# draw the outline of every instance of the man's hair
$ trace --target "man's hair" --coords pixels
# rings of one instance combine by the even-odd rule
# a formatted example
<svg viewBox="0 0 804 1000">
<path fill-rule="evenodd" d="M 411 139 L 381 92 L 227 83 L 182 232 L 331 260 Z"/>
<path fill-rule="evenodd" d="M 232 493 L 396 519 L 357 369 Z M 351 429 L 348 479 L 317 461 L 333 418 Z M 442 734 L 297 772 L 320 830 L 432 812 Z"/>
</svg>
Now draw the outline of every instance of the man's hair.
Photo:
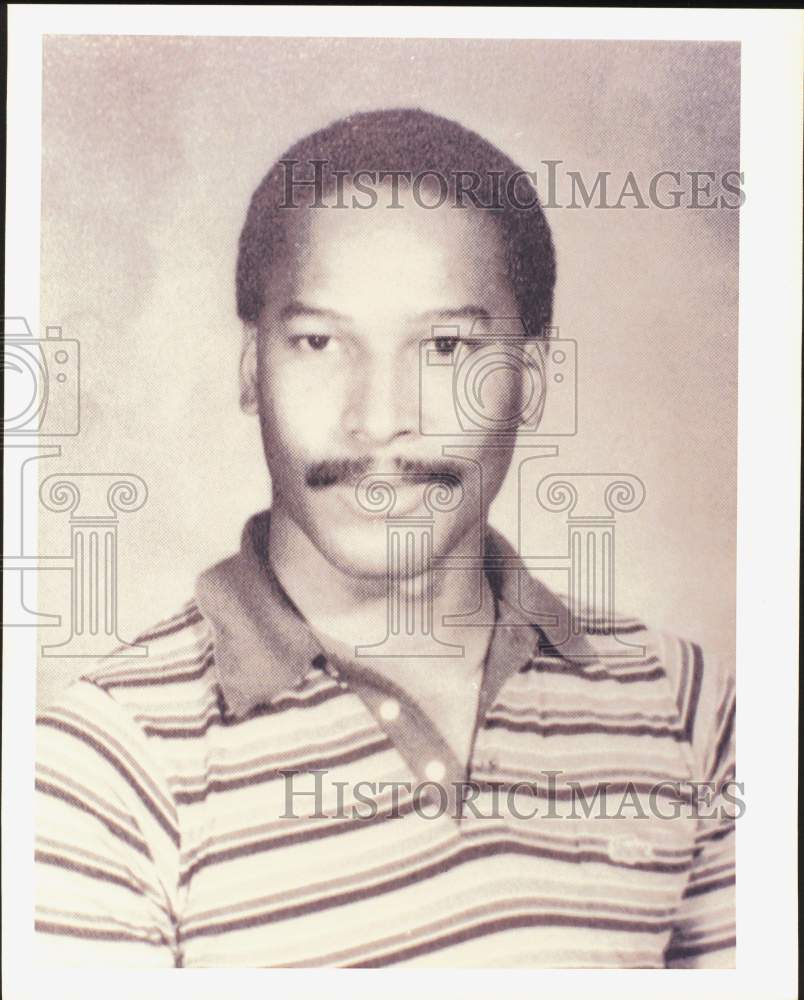
<svg viewBox="0 0 804 1000">
<path fill-rule="evenodd" d="M 285 237 L 285 222 L 294 206 L 293 197 L 303 188 L 305 208 L 323 192 L 330 193 L 345 181 L 368 171 L 376 179 L 402 173 L 407 181 L 418 176 L 431 184 L 437 179 L 441 194 L 447 191 L 455 210 L 470 208 L 488 213 L 497 223 L 504 247 L 507 270 L 521 319 L 529 336 L 543 336 L 551 321 L 555 278 L 555 257 L 551 234 L 530 177 L 492 143 L 456 122 L 414 107 L 352 114 L 300 140 L 275 162 L 253 194 L 240 238 L 236 274 L 237 311 L 243 321 L 255 324 L 263 307 L 267 276 L 288 247 Z"/>
</svg>

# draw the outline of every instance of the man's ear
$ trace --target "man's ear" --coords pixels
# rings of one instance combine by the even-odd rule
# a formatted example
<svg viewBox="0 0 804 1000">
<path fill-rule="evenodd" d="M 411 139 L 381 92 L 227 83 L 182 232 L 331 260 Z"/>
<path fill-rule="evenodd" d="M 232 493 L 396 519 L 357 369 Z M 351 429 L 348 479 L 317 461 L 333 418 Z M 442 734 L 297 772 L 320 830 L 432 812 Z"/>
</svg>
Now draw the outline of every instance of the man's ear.
<svg viewBox="0 0 804 1000">
<path fill-rule="evenodd" d="M 258 413 L 257 392 L 257 330 L 255 325 L 244 325 L 244 335 L 240 361 L 239 379 L 240 383 L 240 406 L 244 413 L 253 414 Z"/>
<path fill-rule="evenodd" d="M 532 337 L 524 341 L 523 351 L 525 363 L 522 367 L 521 400 L 521 426 L 531 432 L 535 432 L 541 423 L 546 399 L 547 384 L 546 361 L 548 354 L 548 342 L 543 338 Z"/>
</svg>

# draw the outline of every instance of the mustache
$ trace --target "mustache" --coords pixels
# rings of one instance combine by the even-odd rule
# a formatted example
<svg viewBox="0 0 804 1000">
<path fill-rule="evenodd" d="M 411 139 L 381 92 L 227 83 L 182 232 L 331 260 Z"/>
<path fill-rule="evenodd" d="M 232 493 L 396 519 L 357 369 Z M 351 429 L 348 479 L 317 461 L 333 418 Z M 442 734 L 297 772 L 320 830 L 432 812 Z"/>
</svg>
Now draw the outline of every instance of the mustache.
<svg viewBox="0 0 804 1000">
<path fill-rule="evenodd" d="M 379 478 L 393 470 L 395 481 L 411 484 L 419 484 L 423 482 L 439 482 L 453 487 L 461 485 L 463 478 L 463 470 L 460 464 L 446 459 L 419 460 L 398 458 L 389 463 L 384 462 L 380 471 L 375 460 L 369 457 L 353 459 L 336 459 L 320 461 L 307 466 L 305 470 L 305 484 L 312 489 L 319 490 L 342 484 L 355 485 L 361 478 L 373 472 Z"/>
</svg>

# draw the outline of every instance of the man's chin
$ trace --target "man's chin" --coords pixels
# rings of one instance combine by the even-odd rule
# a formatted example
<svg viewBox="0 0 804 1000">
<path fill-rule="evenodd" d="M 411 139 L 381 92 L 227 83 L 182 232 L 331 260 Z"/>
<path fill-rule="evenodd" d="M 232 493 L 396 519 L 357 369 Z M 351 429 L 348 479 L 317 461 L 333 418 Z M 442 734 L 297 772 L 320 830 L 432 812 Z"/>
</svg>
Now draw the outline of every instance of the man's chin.
<svg viewBox="0 0 804 1000">
<path fill-rule="evenodd" d="M 328 563 L 344 574 L 354 578 L 381 581 L 384 586 L 390 572 L 397 579 L 414 579 L 427 572 L 431 559 L 443 556 L 453 548 L 461 534 L 461 524 L 453 513 L 441 514 L 431 520 L 415 505 L 405 516 L 389 520 L 383 511 L 371 512 L 356 510 L 351 497 L 338 496 L 332 493 L 314 505 L 306 504 L 296 510 L 302 517 L 293 517 L 299 527 Z"/>
<path fill-rule="evenodd" d="M 388 536 L 385 523 L 380 522 L 358 527 L 340 526 L 317 535 L 314 542 L 329 563 L 348 576 L 370 580 L 384 581 L 388 575 L 389 563 Z"/>
</svg>

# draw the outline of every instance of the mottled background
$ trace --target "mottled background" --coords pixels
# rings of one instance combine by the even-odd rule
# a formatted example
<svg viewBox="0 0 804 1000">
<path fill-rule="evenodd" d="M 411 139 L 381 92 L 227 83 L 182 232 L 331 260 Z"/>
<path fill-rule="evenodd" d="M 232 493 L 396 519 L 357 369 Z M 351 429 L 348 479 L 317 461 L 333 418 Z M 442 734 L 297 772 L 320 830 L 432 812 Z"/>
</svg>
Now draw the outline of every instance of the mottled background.
<svg viewBox="0 0 804 1000">
<path fill-rule="evenodd" d="M 530 170 L 551 158 L 589 178 L 607 169 L 615 180 L 631 169 L 643 187 L 658 169 L 724 172 L 739 169 L 739 45 L 718 43 L 108 37 L 58 37 L 45 40 L 43 102 L 42 323 L 59 324 L 82 345 L 82 433 L 64 441 L 63 455 L 40 462 L 40 472 L 132 472 L 147 480 L 147 505 L 120 520 L 120 636 L 129 638 L 191 597 L 196 573 L 237 546 L 242 521 L 269 499 L 256 422 L 238 412 L 236 375 L 240 330 L 234 307 L 234 265 L 237 238 L 251 192 L 275 157 L 299 136 L 351 111 L 412 104 L 455 118 L 485 135 Z M 617 604 L 658 626 L 682 632 L 729 659 L 734 651 L 737 291 L 738 212 L 721 209 L 549 210 L 559 262 L 555 323 L 579 344 L 579 434 L 561 441 L 560 456 L 531 462 L 523 471 L 522 546 L 530 552 L 561 553 L 567 541 L 563 515 L 541 513 L 533 498 L 537 481 L 550 472 L 627 472 L 640 476 L 648 491 L 643 507 L 617 522 Z M 44 643 L 65 639 L 70 615 L 67 573 L 40 573 L 39 608 L 64 615 L 65 627 L 42 630 Z M 40 658 L 40 701 L 50 700 L 89 661 Z M 53 555 L 70 550 L 67 515 L 42 512 L 40 550 Z M 517 537 L 517 483 L 511 476 L 492 518 L 511 538 Z"/>
</svg>

